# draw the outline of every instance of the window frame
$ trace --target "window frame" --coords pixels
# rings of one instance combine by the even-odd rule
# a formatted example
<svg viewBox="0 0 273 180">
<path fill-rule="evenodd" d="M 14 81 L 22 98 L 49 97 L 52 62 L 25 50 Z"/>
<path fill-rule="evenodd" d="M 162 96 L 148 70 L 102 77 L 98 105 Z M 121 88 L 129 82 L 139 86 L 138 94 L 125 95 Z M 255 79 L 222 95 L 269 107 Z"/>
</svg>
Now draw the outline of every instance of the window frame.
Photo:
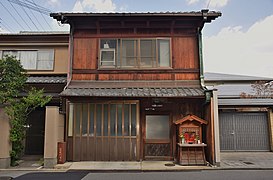
<svg viewBox="0 0 273 180">
<path fill-rule="evenodd" d="M 7 51 L 16 51 L 19 56 L 21 56 L 21 52 L 29 51 L 34 52 L 34 51 L 37 52 L 36 58 L 35 62 L 36 60 L 36 66 L 34 70 L 34 68 L 32 69 L 25 69 L 25 68 L 21 62 L 20 62 L 24 69 L 30 72 L 39 71 L 54 71 L 55 67 L 55 49 L 51 48 L 53 49 L 0 49 L 0 58 L 4 58 L 4 52 Z M 47 69 L 43 68 L 39 69 L 38 62 L 41 61 L 47 61 L 45 60 L 39 60 L 39 51 L 42 52 L 47 51 L 52 53 L 52 67 L 49 69 Z M 20 60 L 20 57 L 16 57 L 16 59 Z"/>
<path fill-rule="evenodd" d="M 98 69 L 101 70 L 146 70 L 165 69 L 173 69 L 172 64 L 172 40 L 170 37 L 152 38 L 133 38 L 127 37 L 129 38 L 111 38 L 105 37 L 107 38 L 99 38 L 98 48 L 99 52 L 98 63 Z M 141 40 L 155 40 L 155 62 L 151 62 L 156 64 L 156 66 L 154 67 L 142 66 L 140 65 L 141 61 L 141 47 L 140 49 Z M 101 63 L 101 52 L 100 54 L 101 49 L 105 49 L 101 47 L 101 40 L 108 40 L 115 40 L 117 41 L 117 45 L 115 50 L 115 61 L 114 66 L 102 66 Z M 136 52 L 136 61 L 135 66 L 129 67 L 131 66 L 122 66 L 122 62 L 123 58 L 122 55 L 122 42 L 125 40 L 134 40 L 136 45 L 134 48 Z M 169 44 L 169 66 L 161 67 L 160 68 L 159 49 L 159 40 L 168 40 Z"/>
</svg>

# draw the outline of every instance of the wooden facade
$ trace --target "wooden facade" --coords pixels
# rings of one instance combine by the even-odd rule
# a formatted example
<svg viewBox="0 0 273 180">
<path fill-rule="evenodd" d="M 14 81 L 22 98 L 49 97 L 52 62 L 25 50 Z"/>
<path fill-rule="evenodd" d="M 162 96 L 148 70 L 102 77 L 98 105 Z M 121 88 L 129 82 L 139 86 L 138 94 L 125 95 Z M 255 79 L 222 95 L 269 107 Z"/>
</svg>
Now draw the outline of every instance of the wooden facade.
<svg viewBox="0 0 273 180">
<path fill-rule="evenodd" d="M 65 90 L 62 94 L 68 101 L 67 131 L 68 153 L 68 160 L 75 161 L 91 160 L 96 161 L 135 161 L 152 159 L 157 160 L 175 160 L 177 156 L 177 132 L 174 122 L 190 114 L 194 114 L 200 117 L 204 117 L 206 103 L 204 93 L 199 94 L 192 87 L 198 88 L 203 91 L 200 81 L 202 69 L 200 44 L 201 32 L 204 24 L 212 21 L 222 14 L 205 10 L 194 13 L 70 13 L 51 14 L 52 17 L 60 21 L 71 25 L 70 38 L 71 65 L 70 70 L 70 82 L 67 87 L 70 93 Z M 134 114 L 131 109 L 136 106 L 136 122 L 135 127 L 132 123 L 133 116 L 126 116 Z M 73 85 L 73 82 L 83 82 L 91 84 L 86 86 Z M 205 143 L 207 130 L 203 130 L 203 140 Z M 178 93 L 177 88 L 184 88 L 182 94 Z M 134 91 L 130 97 L 125 93 Z M 135 90 L 130 89 L 130 81 Z M 99 93 L 100 88 L 104 88 L 103 93 Z M 130 130 L 129 135 L 126 130 L 127 125 Z M 95 105 L 95 110 L 89 110 Z M 137 132 L 131 135 L 133 129 Z M 87 95 L 95 92 L 96 95 Z M 128 104 L 135 102 L 134 106 Z M 211 118 L 207 118 L 209 123 Z M 160 95 L 156 93 L 160 91 Z"/>
</svg>

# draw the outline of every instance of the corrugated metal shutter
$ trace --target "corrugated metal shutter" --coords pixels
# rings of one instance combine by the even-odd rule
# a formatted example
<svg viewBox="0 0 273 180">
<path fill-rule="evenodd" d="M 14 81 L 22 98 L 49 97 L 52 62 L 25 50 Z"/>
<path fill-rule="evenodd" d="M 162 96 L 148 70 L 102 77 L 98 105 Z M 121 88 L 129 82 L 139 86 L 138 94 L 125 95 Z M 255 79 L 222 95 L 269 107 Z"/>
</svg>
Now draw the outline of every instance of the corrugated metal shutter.
<svg viewBox="0 0 273 180">
<path fill-rule="evenodd" d="M 267 117 L 267 113 L 250 113 L 228 112 L 230 113 L 224 112 L 220 112 L 219 119 L 220 127 L 220 146 L 221 150 L 232 151 L 270 151 L 269 143 L 268 124 Z"/>
</svg>

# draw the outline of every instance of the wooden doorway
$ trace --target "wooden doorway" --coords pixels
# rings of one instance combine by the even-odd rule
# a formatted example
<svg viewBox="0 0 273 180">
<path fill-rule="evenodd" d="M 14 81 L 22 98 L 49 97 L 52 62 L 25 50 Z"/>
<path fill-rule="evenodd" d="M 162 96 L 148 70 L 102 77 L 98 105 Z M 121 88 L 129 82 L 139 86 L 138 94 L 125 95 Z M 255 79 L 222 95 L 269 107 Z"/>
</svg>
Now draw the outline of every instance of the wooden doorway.
<svg viewBox="0 0 273 180">
<path fill-rule="evenodd" d="M 172 159 L 172 147 L 171 132 L 171 128 L 170 115 L 146 115 L 145 118 L 145 126 L 144 147 L 144 159 L 164 160 L 168 160 Z"/>
<path fill-rule="evenodd" d="M 72 112 L 69 113 L 73 118 L 73 157 L 73 161 L 134 161 L 139 160 L 139 107 L 137 101 L 112 101 L 110 102 L 84 103 L 78 103 L 70 104 Z"/>
<path fill-rule="evenodd" d="M 44 151 L 44 144 L 45 124 L 45 108 L 38 108 L 29 114 L 27 121 L 27 125 L 25 145 L 25 154 L 28 155 L 43 155 Z"/>
</svg>

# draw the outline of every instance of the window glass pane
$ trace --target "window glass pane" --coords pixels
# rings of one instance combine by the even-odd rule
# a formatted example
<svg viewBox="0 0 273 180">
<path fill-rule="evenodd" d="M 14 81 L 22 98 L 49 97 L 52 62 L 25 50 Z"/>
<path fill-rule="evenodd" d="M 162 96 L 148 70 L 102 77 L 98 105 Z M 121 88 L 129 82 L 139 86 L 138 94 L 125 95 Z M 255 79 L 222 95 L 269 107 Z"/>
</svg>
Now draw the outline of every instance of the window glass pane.
<svg viewBox="0 0 273 180">
<path fill-rule="evenodd" d="M 103 125 L 104 123 L 103 127 L 104 129 L 103 134 L 104 136 L 108 136 L 108 104 L 104 104 L 104 120 Z"/>
<path fill-rule="evenodd" d="M 100 44 L 100 48 L 103 49 L 111 48 L 116 49 L 117 40 L 115 39 L 101 39 Z"/>
<path fill-rule="evenodd" d="M 74 106 L 75 105 L 71 104 L 69 106 L 69 115 L 68 130 L 68 136 L 73 136 L 73 116 L 74 112 L 73 114 L 74 110 L 73 112 Z"/>
<path fill-rule="evenodd" d="M 168 40 L 158 40 L 158 47 L 159 45 L 158 49 L 159 63 L 160 68 L 161 67 L 170 67 L 170 41 Z"/>
<path fill-rule="evenodd" d="M 55 62 L 51 61 L 38 61 L 37 68 L 39 70 L 53 70 L 53 63 Z"/>
<path fill-rule="evenodd" d="M 95 110 L 94 106 L 96 106 L 94 104 L 90 104 L 89 109 L 90 116 L 89 129 L 89 136 L 94 136 L 94 114 Z"/>
<path fill-rule="evenodd" d="M 115 132 L 116 118 L 116 106 L 115 104 L 111 104 L 110 107 L 110 130 L 111 136 L 115 136 Z"/>
<path fill-rule="evenodd" d="M 81 116 L 82 104 L 75 104 L 75 119 L 76 117 L 75 122 L 76 120 L 75 124 L 76 122 L 75 129 L 75 134 L 76 136 L 80 136 L 80 129 L 81 123 L 80 125 L 81 121 Z"/>
<path fill-rule="evenodd" d="M 104 50 L 101 50 L 101 55 L 100 53 L 101 59 L 101 66 L 114 66 L 115 64 L 115 50 L 113 49 L 108 49 Z"/>
<path fill-rule="evenodd" d="M 88 104 L 84 103 L 86 104 L 83 104 L 82 119 L 82 136 L 87 136 L 87 132 L 88 120 Z"/>
<path fill-rule="evenodd" d="M 122 40 L 122 66 L 128 67 L 132 67 L 136 66 L 137 48 L 136 49 L 137 45 L 136 46 L 137 41 L 135 40 Z"/>
<path fill-rule="evenodd" d="M 31 70 L 35 70 L 37 65 L 37 51 L 20 51 L 20 61 L 24 69 Z"/>
<path fill-rule="evenodd" d="M 122 136 L 122 104 L 118 104 L 117 106 L 117 110 L 118 114 L 117 112 L 118 117 L 117 122 L 117 134 L 118 136 Z"/>
<path fill-rule="evenodd" d="M 54 50 L 52 49 L 50 50 L 39 50 L 38 53 L 38 70 L 53 70 L 54 64 Z"/>
<path fill-rule="evenodd" d="M 0 51 L 0 59 L 2 59 L 3 58 L 2 51 Z"/>
<path fill-rule="evenodd" d="M 129 136 L 129 123 L 130 125 L 129 121 L 130 123 L 129 114 L 130 114 L 129 109 L 129 104 L 124 104 L 124 136 Z"/>
<path fill-rule="evenodd" d="M 147 115 L 146 118 L 146 139 L 169 139 L 169 129 L 170 131 L 169 122 L 169 116 L 155 115 Z"/>
<path fill-rule="evenodd" d="M 102 120 L 102 104 L 97 104 L 96 107 L 96 134 L 97 136 L 101 136 L 101 128 L 102 122 L 101 124 Z"/>
<path fill-rule="evenodd" d="M 136 136 L 136 116 L 137 118 L 136 109 L 136 104 L 131 104 L 131 136 Z"/>
<path fill-rule="evenodd" d="M 103 66 L 114 66 L 115 64 L 115 60 L 117 44 L 117 40 L 115 39 L 101 39 L 100 42 L 100 65 Z"/>
<path fill-rule="evenodd" d="M 156 61 L 155 63 L 156 53 L 156 41 L 154 40 L 140 40 L 140 53 L 141 59 L 140 66 L 143 67 L 156 67 Z"/>
</svg>

